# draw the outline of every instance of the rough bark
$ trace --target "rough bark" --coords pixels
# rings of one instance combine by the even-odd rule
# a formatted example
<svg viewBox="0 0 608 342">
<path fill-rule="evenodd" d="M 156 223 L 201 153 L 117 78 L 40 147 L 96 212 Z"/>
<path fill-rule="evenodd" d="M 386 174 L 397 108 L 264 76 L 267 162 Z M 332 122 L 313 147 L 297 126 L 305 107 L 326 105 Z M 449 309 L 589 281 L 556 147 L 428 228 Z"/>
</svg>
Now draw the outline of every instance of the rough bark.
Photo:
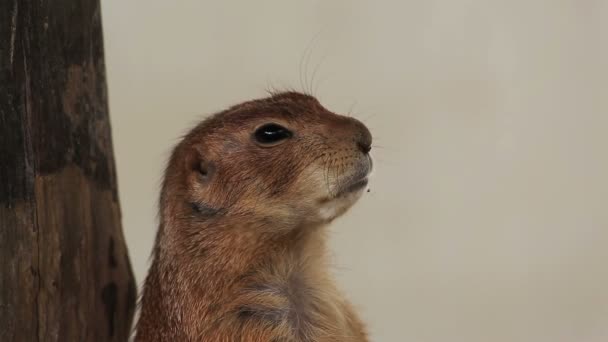
<svg viewBox="0 0 608 342">
<path fill-rule="evenodd" d="M 57 0 L 53 1 L 3 0 L 0 4 L 0 341 L 127 341 L 135 305 L 136 290 L 122 231 L 108 112 L 99 0 Z"/>
</svg>

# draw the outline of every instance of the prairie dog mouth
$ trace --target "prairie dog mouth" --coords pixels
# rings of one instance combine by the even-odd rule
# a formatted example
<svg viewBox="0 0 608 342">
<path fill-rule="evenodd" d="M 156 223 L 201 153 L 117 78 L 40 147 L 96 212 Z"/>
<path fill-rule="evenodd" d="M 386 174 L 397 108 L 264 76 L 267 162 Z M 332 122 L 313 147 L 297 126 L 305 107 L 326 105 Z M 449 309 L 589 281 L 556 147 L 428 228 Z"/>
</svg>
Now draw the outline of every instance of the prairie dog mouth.
<svg viewBox="0 0 608 342">
<path fill-rule="evenodd" d="M 360 165 L 357 171 L 339 186 L 334 197 L 340 197 L 348 194 L 357 192 L 363 190 L 368 184 L 372 168 L 371 158 L 367 157 Z"/>
<path fill-rule="evenodd" d="M 338 192 L 337 196 L 340 196 L 349 193 L 358 191 L 364 189 L 368 184 L 368 178 L 366 177 L 364 178 L 349 184 Z"/>
</svg>

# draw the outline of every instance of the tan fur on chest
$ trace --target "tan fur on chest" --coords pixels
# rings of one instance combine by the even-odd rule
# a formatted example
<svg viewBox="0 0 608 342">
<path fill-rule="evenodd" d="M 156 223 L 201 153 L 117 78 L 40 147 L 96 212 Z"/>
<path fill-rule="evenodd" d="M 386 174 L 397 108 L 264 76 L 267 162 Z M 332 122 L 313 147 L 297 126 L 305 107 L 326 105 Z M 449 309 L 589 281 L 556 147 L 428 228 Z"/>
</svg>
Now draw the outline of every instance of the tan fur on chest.
<svg viewBox="0 0 608 342">
<path fill-rule="evenodd" d="M 325 272 L 325 260 L 318 255 L 310 254 L 297 257 L 287 255 L 281 258 L 281 262 L 268 265 L 261 270 L 244 281 L 244 286 L 240 290 L 234 305 L 239 323 L 263 326 L 273 326 L 277 336 L 287 341 L 360 341 L 361 327 L 356 327 L 350 307 L 335 288 L 330 278 Z"/>
</svg>

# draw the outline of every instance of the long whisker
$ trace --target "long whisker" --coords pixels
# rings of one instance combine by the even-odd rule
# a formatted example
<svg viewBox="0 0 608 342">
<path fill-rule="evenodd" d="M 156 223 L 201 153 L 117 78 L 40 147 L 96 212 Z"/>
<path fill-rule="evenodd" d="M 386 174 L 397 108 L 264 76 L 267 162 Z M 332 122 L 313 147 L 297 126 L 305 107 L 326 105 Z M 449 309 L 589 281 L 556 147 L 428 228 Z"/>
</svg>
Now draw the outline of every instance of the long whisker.
<svg viewBox="0 0 608 342">
<path fill-rule="evenodd" d="M 321 29 L 313 36 L 307 45 L 303 55 L 300 61 L 299 71 L 300 75 L 300 87 L 303 92 L 308 92 L 311 96 L 309 88 L 310 89 L 308 82 L 308 68 L 314 45 L 317 41 L 323 30 Z"/>
<path fill-rule="evenodd" d="M 328 194 L 331 194 L 330 183 L 329 176 L 330 164 L 331 160 L 329 154 L 327 154 L 325 159 L 324 166 L 324 174 L 327 191 Z"/>
<path fill-rule="evenodd" d="M 376 116 L 379 113 L 376 113 L 372 114 L 361 119 L 362 122 L 367 123 L 367 121 Z"/>
<path fill-rule="evenodd" d="M 329 53 L 325 53 L 324 55 L 318 62 L 313 70 L 311 78 L 310 89 L 311 95 L 316 96 L 316 91 L 318 87 L 315 84 L 315 80 L 318 70 L 319 72 L 320 67 L 326 59 L 327 58 Z"/>
<path fill-rule="evenodd" d="M 351 104 L 347 112 L 347 116 L 352 117 L 353 115 L 353 111 L 355 107 L 357 104 L 357 100 L 354 100 Z"/>
<path fill-rule="evenodd" d="M 308 51 L 305 61 L 304 68 L 304 86 L 303 91 L 306 93 L 310 94 L 309 87 L 308 71 L 308 67 L 310 62 L 310 59 L 312 55 L 312 50 L 313 52 L 312 45 Z"/>
</svg>

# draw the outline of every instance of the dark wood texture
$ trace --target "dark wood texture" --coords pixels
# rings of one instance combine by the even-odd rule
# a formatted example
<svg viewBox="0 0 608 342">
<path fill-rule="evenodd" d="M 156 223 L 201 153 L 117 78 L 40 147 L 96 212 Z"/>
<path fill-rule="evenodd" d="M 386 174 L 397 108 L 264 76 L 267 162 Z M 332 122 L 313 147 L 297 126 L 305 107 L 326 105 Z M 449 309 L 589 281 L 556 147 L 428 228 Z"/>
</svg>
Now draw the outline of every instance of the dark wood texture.
<svg viewBox="0 0 608 342">
<path fill-rule="evenodd" d="M 99 0 L 1 0 L 0 5 L 0 341 L 127 341 L 135 305 L 136 289 L 122 232 L 108 111 Z"/>
</svg>

